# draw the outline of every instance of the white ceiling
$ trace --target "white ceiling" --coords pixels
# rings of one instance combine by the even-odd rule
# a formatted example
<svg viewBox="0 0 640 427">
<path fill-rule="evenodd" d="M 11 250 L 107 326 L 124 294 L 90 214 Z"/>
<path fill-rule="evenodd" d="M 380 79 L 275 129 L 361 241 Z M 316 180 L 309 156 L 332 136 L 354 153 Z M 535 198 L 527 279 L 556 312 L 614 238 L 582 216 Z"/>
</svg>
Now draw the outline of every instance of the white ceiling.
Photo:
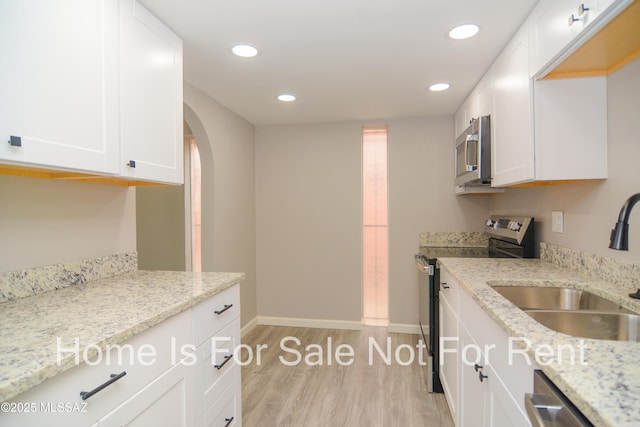
<svg viewBox="0 0 640 427">
<path fill-rule="evenodd" d="M 488 68 L 532 8 L 537 0 L 173 0 L 139 0 L 142 4 L 178 34 L 184 41 L 184 79 L 255 125 L 304 123 L 452 114 Z M 449 39 L 446 34 L 453 26 L 470 22 L 479 24 L 482 30 L 475 38 L 462 41 Z M 230 49 L 236 43 L 248 43 L 259 49 L 259 55 L 250 59 L 235 57 Z M 426 90 L 431 83 L 449 81 L 451 89 L 436 93 Z M 287 104 L 277 100 L 275 96 L 285 92 L 295 94 L 298 100 Z"/>
</svg>

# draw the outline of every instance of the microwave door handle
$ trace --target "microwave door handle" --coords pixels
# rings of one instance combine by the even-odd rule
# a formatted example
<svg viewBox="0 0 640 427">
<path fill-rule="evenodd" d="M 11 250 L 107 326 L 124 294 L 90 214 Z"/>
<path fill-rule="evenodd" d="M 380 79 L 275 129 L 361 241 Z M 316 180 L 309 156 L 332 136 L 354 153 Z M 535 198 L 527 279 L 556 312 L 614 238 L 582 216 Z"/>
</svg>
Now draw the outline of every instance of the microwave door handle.
<svg viewBox="0 0 640 427">
<path fill-rule="evenodd" d="M 465 165 L 466 171 L 471 172 L 475 170 L 476 170 L 477 166 L 469 164 L 469 154 L 468 145 L 470 141 L 477 141 L 477 136 L 473 135 L 468 135 L 465 139 Z"/>
</svg>

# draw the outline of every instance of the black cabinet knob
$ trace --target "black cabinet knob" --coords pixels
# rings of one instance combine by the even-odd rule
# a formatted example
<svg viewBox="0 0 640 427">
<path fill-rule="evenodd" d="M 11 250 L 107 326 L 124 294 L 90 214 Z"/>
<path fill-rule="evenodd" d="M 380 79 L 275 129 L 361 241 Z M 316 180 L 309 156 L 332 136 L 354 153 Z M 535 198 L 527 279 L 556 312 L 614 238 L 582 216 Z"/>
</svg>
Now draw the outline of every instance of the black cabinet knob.
<svg viewBox="0 0 640 427">
<path fill-rule="evenodd" d="M 17 136 L 10 136 L 10 138 L 8 142 L 11 146 L 16 147 L 20 147 L 22 146 L 21 141 L 21 137 Z"/>
</svg>

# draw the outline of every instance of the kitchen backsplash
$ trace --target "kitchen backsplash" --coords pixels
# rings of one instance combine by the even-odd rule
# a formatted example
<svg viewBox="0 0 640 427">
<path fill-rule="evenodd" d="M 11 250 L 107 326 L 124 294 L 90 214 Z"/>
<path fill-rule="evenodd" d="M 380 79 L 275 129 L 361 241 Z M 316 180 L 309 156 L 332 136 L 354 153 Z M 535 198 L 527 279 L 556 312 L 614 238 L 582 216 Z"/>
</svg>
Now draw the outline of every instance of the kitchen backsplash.
<svg viewBox="0 0 640 427">
<path fill-rule="evenodd" d="M 58 289 L 120 274 L 137 269 L 137 252 L 130 252 L 78 261 L 57 264 L 10 272 L 0 273 L 0 303 L 7 301 L 23 298 Z"/>
<path fill-rule="evenodd" d="M 421 232 L 419 236 L 420 246 L 470 246 L 474 247 L 481 246 L 488 246 L 488 236 L 483 232 Z"/>
<path fill-rule="evenodd" d="M 540 259 L 597 277 L 633 292 L 640 288 L 640 264 L 636 264 L 613 258 L 588 253 L 543 242 L 540 242 Z"/>
</svg>

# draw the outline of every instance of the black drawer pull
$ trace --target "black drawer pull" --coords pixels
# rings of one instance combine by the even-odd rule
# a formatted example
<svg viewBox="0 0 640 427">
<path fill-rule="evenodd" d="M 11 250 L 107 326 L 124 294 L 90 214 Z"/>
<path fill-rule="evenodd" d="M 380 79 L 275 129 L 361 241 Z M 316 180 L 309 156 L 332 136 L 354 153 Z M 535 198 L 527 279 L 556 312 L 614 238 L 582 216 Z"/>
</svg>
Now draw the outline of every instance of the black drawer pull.
<svg viewBox="0 0 640 427">
<path fill-rule="evenodd" d="M 231 418 L 225 418 L 226 423 L 225 426 L 226 427 L 230 426 L 234 419 L 234 417 L 229 417 Z"/>
<path fill-rule="evenodd" d="M 110 374 L 111 379 L 102 384 L 94 389 L 88 392 L 81 391 L 80 394 L 82 400 L 86 400 L 92 396 L 120 379 L 126 375 L 126 371 L 124 371 L 119 374 Z"/>
<path fill-rule="evenodd" d="M 479 378 L 480 382 L 483 382 L 483 380 L 488 378 L 488 376 L 483 374 L 483 373 L 480 369 L 479 374 Z"/>
<path fill-rule="evenodd" d="M 225 360 L 220 364 L 218 364 L 214 365 L 215 368 L 219 370 L 228 362 L 230 361 L 233 356 L 233 354 L 231 354 L 229 355 L 224 356 L 224 357 Z"/>
<path fill-rule="evenodd" d="M 477 373 L 478 371 L 478 370 L 483 368 L 483 366 L 476 363 L 475 365 L 474 363 L 474 368 Z"/>
<path fill-rule="evenodd" d="M 446 282 L 442 282 L 441 284 L 444 289 L 449 289 L 450 287 Z"/>
<path fill-rule="evenodd" d="M 225 304 L 223 309 L 221 310 L 217 310 L 213 312 L 217 315 L 219 315 L 230 309 L 232 306 L 233 308 L 233 304 Z"/>
</svg>

